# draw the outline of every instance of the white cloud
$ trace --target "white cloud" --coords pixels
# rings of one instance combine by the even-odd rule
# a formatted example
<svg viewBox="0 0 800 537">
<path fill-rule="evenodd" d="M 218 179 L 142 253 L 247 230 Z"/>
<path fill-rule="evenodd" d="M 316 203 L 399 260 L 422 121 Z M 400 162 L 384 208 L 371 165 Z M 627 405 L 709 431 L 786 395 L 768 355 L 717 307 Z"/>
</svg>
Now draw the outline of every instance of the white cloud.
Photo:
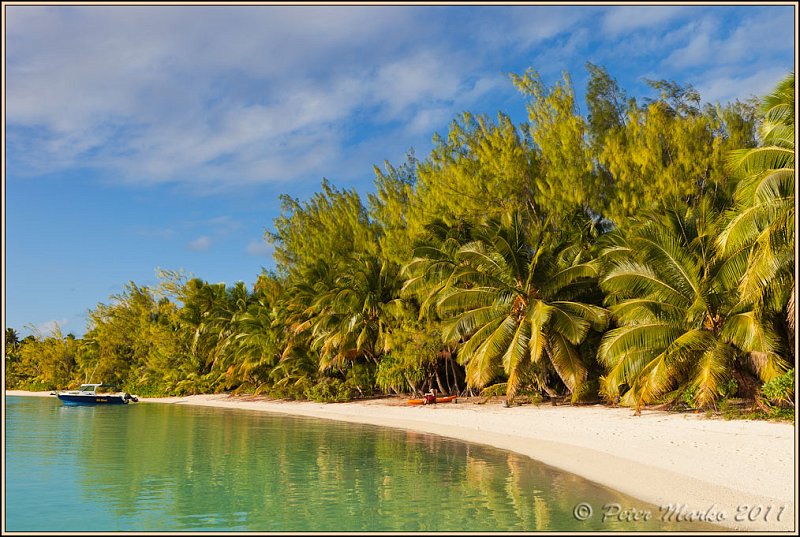
<svg viewBox="0 0 800 537">
<path fill-rule="evenodd" d="M 239 221 L 228 215 L 223 215 L 204 219 L 184 222 L 184 226 L 188 228 L 200 228 L 207 229 L 216 235 L 226 235 L 235 231 L 241 227 L 241 223 Z"/>
<path fill-rule="evenodd" d="M 69 320 L 65 318 L 65 319 L 45 321 L 34 326 L 32 332 L 36 335 L 40 335 L 44 337 L 51 337 L 56 336 L 59 332 L 63 335 L 66 335 L 63 328 L 69 324 Z"/>
<path fill-rule="evenodd" d="M 602 20 L 603 29 L 612 35 L 617 35 L 645 28 L 652 30 L 657 26 L 669 22 L 686 13 L 687 7 L 667 6 L 654 6 L 636 6 L 610 7 Z"/>
<path fill-rule="evenodd" d="M 474 47 L 470 52 L 472 56 L 479 54 L 495 54 L 500 49 L 509 48 L 518 53 L 526 51 L 534 46 L 570 32 L 577 26 L 594 17 L 599 8 L 591 7 L 561 6 L 509 6 L 504 8 L 490 7 L 462 10 L 473 15 L 466 21 L 455 22 L 466 29 L 462 38 L 467 41 L 474 39 Z"/>
<path fill-rule="evenodd" d="M 187 248 L 192 251 L 205 251 L 209 249 L 212 243 L 211 238 L 207 236 L 200 236 L 193 240 L 188 243 Z"/>
<path fill-rule="evenodd" d="M 246 247 L 246 251 L 249 255 L 257 257 L 271 257 L 274 252 L 274 245 L 266 242 L 266 241 L 262 239 L 260 240 L 254 240 L 249 242 Z"/>
<path fill-rule="evenodd" d="M 748 76 L 737 76 L 724 71 L 707 73 L 704 78 L 694 85 L 705 102 L 728 102 L 736 99 L 745 100 L 752 96 L 760 97 L 770 92 L 780 80 L 788 74 L 787 70 L 780 67 L 767 67 Z"/>
<path fill-rule="evenodd" d="M 431 100 L 452 99 L 464 78 L 441 47 L 416 39 L 412 23 L 423 12 L 397 7 L 376 8 L 256 6 L 242 7 L 63 7 L 15 6 L 8 9 L 8 105 L 9 137 L 17 158 L 35 173 L 80 166 L 108 170 L 115 179 L 137 184 L 183 181 L 214 184 L 293 180 L 305 174 L 321 175 L 331 156 L 339 155 L 349 117 L 378 110 L 378 115 L 365 116 L 370 125 L 395 119 Z"/>
<path fill-rule="evenodd" d="M 536 69 L 559 71 L 587 59 L 592 49 L 614 61 L 648 54 L 649 65 L 657 65 L 674 49 L 669 61 L 674 67 L 702 67 L 705 53 L 731 63 L 751 39 L 778 45 L 792 29 L 771 32 L 759 18 L 730 33 L 690 32 L 691 23 L 677 29 L 664 27 L 691 13 L 713 13 L 713 9 L 662 6 L 628 7 L 575 6 L 448 7 L 440 6 L 8 6 L 7 11 L 7 147 L 17 174 L 32 175 L 81 168 L 101 170 L 108 181 L 140 185 L 167 183 L 190 184 L 193 191 L 206 193 L 246 183 L 283 183 L 315 179 L 355 167 L 348 149 L 369 137 L 374 146 L 403 151 L 444 127 L 455 114 L 482 105 L 487 96 L 497 95 L 503 86 L 513 91 L 501 69 L 515 69 L 513 61 L 536 61 Z M 597 32 L 598 20 L 606 32 L 623 38 L 607 44 Z M 362 163 L 362 173 L 369 174 L 369 163 Z"/>
<path fill-rule="evenodd" d="M 732 65 L 743 66 L 772 59 L 776 52 L 790 53 L 793 49 L 793 44 L 787 37 L 792 35 L 793 28 L 792 21 L 788 18 L 775 17 L 775 12 L 770 15 L 753 12 L 751 17 L 743 18 L 739 24 L 724 21 L 709 15 L 700 20 L 687 24 L 681 31 L 684 38 L 680 43 L 676 43 L 673 52 L 663 61 L 663 65 L 676 69 L 695 68 L 709 66 Z"/>
<path fill-rule="evenodd" d="M 712 34 L 715 33 L 716 26 L 712 19 L 706 18 L 704 20 L 687 25 L 688 35 L 689 40 L 686 45 L 673 51 L 664 61 L 663 63 L 671 67 L 680 69 L 688 67 L 693 67 L 705 64 L 714 58 L 716 47 L 712 46 Z"/>
<path fill-rule="evenodd" d="M 79 167 L 103 170 L 110 181 L 139 185 L 186 181 L 207 192 L 226 185 L 265 182 L 285 182 L 330 174 L 332 167 L 348 165 L 343 149 L 353 135 L 353 122 L 364 132 L 398 122 L 406 124 L 405 137 L 425 135 L 474 103 L 504 79 L 500 72 L 485 73 L 487 64 L 496 62 L 496 47 L 525 47 L 557 35 L 581 18 L 574 9 L 533 6 L 469 9 L 414 6 L 351 7 L 345 6 L 104 6 L 13 6 L 8 9 L 8 113 L 10 149 L 29 175 Z"/>
</svg>

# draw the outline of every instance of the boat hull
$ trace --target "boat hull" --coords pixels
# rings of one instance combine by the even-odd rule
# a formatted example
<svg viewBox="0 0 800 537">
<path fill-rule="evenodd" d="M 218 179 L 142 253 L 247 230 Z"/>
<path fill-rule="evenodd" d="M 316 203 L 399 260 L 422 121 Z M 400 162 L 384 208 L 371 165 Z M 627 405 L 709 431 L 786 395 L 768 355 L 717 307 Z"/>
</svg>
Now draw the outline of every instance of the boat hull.
<svg viewBox="0 0 800 537">
<path fill-rule="evenodd" d="M 427 404 L 435 404 L 452 402 L 456 402 L 456 396 L 448 396 L 444 397 L 436 397 L 434 402 Z M 425 405 L 425 399 L 410 399 L 407 404 L 414 405 Z"/>
<path fill-rule="evenodd" d="M 84 395 L 58 394 L 58 398 L 66 405 L 72 406 L 85 405 L 98 405 L 102 404 L 107 405 L 117 405 L 128 404 L 129 400 L 121 395 Z"/>
</svg>

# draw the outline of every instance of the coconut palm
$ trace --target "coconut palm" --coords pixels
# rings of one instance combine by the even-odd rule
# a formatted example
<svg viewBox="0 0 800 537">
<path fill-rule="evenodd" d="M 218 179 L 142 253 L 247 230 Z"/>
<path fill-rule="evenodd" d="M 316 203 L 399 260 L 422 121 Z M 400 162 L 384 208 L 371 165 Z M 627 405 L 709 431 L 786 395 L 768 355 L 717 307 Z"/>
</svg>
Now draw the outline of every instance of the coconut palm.
<svg viewBox="0 0 800 537">
<path fill-rule="evenodd" d="M 18 334 L 14 328 L 7 327 L 5 331 L 5 341 L 7 352 L 13 351 L 20 342 Z"/>
<path fill-rule="evenodd" d="M 225 370 L 225 380 L 228 387 L 239 385 L 239 389 L 251 389 L 257 391 L 268 378 L 269 369 L 277 364 L 280 359 L 283 347 L 280 330 L 273 329 L 274 319 L 273 308 L 267 297 L 259 296 L 248 307 L 246 311 L 235 313 L 231 319 L 231 332 L 224 344 L 228 347 L 224 361 L 217 365 Z"/>
<path fill-rule="evenodd" d="M 227 289 L 224 283 L 211 284 L 194 277 L 182 287 L 179 297 L 183 304 L 179 315 L 185 334 L 191 339 L 185 342 L 187 359 L 181 366 L 183 371 L 192 372 L 204 390 L 209 389 L 223 389 L 226 377 L 230 378 L 230 368 L 235 362 L 235 348 L 232 344 L 235 333 L 233 319 L 247 312 L 252 299 L 243 282 L 239 282 Z"/>
<path fill-rule="evenodd" d="M 464 268 L 457 254 L 460 248 L 472 241 L 472 224 L 466 221 L 459 222 L 454 225 L 449 225 L 439 219 L 425 225 L 425 237 L 417 242 L 414 249 L 414 258 L 403 267 L 402 272 L 406 279 L 402 291 L 403 295 L 416 298 L 419 304 L 419 317 L 436 318 L 436 302 L 441 292 L 457 279 Z"/>
<path fill-rule="evenodd" d="M 636 408 L 665 399 L 672 400 L 687 393 L 700 408 L 712 405 L 736 369 L 749 369 L 766 382 L 787 369 L 787 363 L 781 355 L 785 346 L 772 326 L 747 303 L 740 301 L 735 282 L 729 275 L 740 264 L 742 253 L 727 258 L 720 256 L 714 245 L 722 222 L 709 201 L 705 200 L 694 209 L 675 209 L 641 215 L 626 238 L 618 235 L 602 255 L 609 268 L 601 280 L 601 287 L 607 294 L 613 319 L 618 326 L 603 335 L 597 359 L 608 369 L 601 381 L 603 394 L 610 399 Z"/>
<path fill-rule="evenodd" d="M 749 255 L 738 285 L 742 299 L 762 308 L 786 309 L 789 334 L 794 334 L 794 235 L 795 201 L 794 196 L 795 130 L 794 105 L 794 74 L 792 73 L 780 82 L 774 91 L 762 100 L 763 121 L 760 128 L 762 146 L 731 152 L 729 163 L 733 171 L 742 177 L 737 186 L 735 196 L 736 206 L 729 212 L 729 223 L 719 236 L 718 243 L 723 256 L 747 247 Z"/>
<path fill-rule="evenodd" d="M 583 261 L 581 248 L 555 249 L 544 244 L 545 235 L 538 235 L 538 244 L 532 245 L 526 233 L 530 226 L 518 215 L 511 218 L 510 225 L 503 226 L 495 222 L 478 228 L 456 249 L 457 233 L 443 233 L 441 226 L 433 226 L 430 240 L 415 250 L 415 258 L 406 269 L 411 275 L 405 291 L 414 290 L 424 303 L 435 303 L 435 311 L 443 320 L 443 339 L 447 342 L 464 342 L 458 350 L 458 361 L 466 366 L 467 382 L 470 387 L 481 388 L 504 372 L 508 376 L 507 399 L 512 399 L 526 378 L 551 366 L 570 392 L 577 394 L 587 378 L 587 367 L 577 347 L 584 339 L 591 328 L 603 329 L 607 313 L 601 308 L 584 303 L 577 299 L 587 283 L 597 276 L 595 264 Z"/>
<path fill-rule="evenodd" d="M 304 320 L 296 323 L 295 333 L 308 333 L 311 348 L 319 352 L 320 360 L 320 370 L 336 367 L 342 369 L 349 362 L 361 359 L 377 363 L 380 355 L 389 349 L 389 335 L 395 319 L 403 316 L 403 301 L 398 298 L 402 282 L 397 265 L 370 255 L 358 255 L 341 265 L 340 269 L 332 273 L 333 277 L 314 286 L 316 295 L 303 313 Z M 298 294 L 311 298 L 307 283 L 298 286 Z"/>
</svg>

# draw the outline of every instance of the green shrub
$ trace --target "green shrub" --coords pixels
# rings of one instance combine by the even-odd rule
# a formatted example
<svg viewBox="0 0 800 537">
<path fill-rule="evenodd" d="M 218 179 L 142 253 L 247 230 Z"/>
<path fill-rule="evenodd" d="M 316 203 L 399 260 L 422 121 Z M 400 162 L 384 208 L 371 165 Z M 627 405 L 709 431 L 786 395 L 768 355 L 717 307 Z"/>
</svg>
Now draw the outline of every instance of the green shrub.
<svg viewBox="0 0 800 537">
<path fill-rule="evenodd" d="M 722 383 L 718 391 L 719 395 L 724 399 L 735 396 L 738 392 L 739 386 L 737 382 L 734 378 L 731 378 L 727 381 Z"/>
<path fill-rule="evenodd" d="M 795 372 L 793 367 L 792 369 L 768 382 L 761 387 L 761 393 L 768 403 L 774 406 L 781 407 L 794 406 L 795 378 Z"/>
<path fill-rule="evenodd" d="M 399 392 L 410 391 L 411 387 L 406 380 L 404 364 L 393 354 L 387 354 L 382 359 L 377 369 L 375 381 L 378 387 L 385 392 L 392 390 Z M 409 372 L 416 377 L 415 370 Z M 421 368 L 417 368 L 422 373 Z"/>
<path fill-rule="evenodd" d="M 313 386 L 313 381 L 307 377 L 301 377 L 291 382 L 286 378 L 276 383 L 268 386 L 263 386 L 258 389 L 256 393 L 264 393 L 269 397 L 275 399 L 297 400 L 306 398 L 305 392 Z"/>
<path fill-rule="evenodd" d="M 129 381 L 120 386 L 121 391 L 127 392 L 131 394 L 143 397 L 161 397 L 166 395 L 165 388 L 163 385 L 151 384 L 138 384 L 132 381 Z"/>
<path fill-rule="evenodd" d="M 353 399 L 352 389 L 346 382 L 336 378 L 325 377 L 321 379 L 316 383 L 311 385 L 304 390 L 304 394 L 307 399 L 319 402 L 345 402 Z"/>
<path fill-rule="evenodd" d="M 775 420 L 785 421 L 789 421 L 794 422 L 795 418 L 795 408 L 773 408 L 769 414 L 769 418 Z"/>
<path fill-rule="evenodd" d="M 425 366 L 410 362 L 402 356 L 394 352 L 384 356 L 381 361 L 376 371 L 375 378 L 375 383 L 377 387 L 385 392 L 392 390 L 399 392 L 412 392 L 414 388 L 418 389 L 424 384 L 427 377 Z"/>
<path fill-rule="evenodd" d="M 376 379 L 376 367 L 374 364 L 354 363 L 347 372 L 345 384 L 357 391 L 360 396 L 370 395 L 374 392 Z"/>
<path fill-rule="evenodd" d="M 480 392 L 480 397 L 505 396 L 507 392 L 507 383 L 499 383 L 492 385 L 485 388 Z"/>
<path fill-rule="evenodd" d="M 19 388 L 23 390 L 36 392 L 37 391 L 46 391 L 50 390 L 63 389 L 56 386 L 50 382 L 45 382 L 34 379 L 23 382 Z"/>
<path fill-rule="evenodd" d="M 681 399 L 684 404 L 691 409 L 694 409 L 696 406 L 695 402 L 697 393 L 697 388 L 693 385 L 689 385 L 684 391 L 681 396 Z"/>
</svg>

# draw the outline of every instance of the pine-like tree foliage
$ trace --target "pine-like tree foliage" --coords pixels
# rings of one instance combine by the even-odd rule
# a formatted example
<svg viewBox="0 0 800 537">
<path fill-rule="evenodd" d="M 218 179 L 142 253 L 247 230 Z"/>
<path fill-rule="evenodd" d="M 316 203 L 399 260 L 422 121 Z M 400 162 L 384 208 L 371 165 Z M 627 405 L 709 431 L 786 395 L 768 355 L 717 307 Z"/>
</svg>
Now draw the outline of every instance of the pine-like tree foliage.
<svg viewBox="0 0 800 537">
<path fill-rule="evenodd" d="M 411 199 L 406 216 L 416 222 L 418 233 L 427 222 L 438 219 L 450 224 L 464 220 L 478 221 L 487 218 L 502 218 L 530 207 L 535 201 L 533 192 L 538 164 L 528 142 L 506 115 L 500 114 L 495 122 L 483 116 L 474 116 L 466 112 L 451 123 L 447 138 L 434 136 L 434 147 L 427 159 L 419 162 L 415 194 Z"/>
<path fill-rule="evenodd" d="M 287 196 L 282 196 L 281 214 L 274 222 L 275 232 L 267 233 L 266 238 L 276 246 L 274 256 L 281 272 L 290 272 L 303 266 L 312 264 L 321 259 L 330 263 L 336 263 L 355 252 L 367 252 L 373 255 L 377 254 L 377 239 L 376 230 L 370 221 L 368 213 L 355 190 L 346 191 L 336 189 L 326 179 L 322 183 L 322 191 L 314 194 L 309 201 L 303 203 Z"/>
<path fill-rule="evenodd" d="M 536 154 L 541 161 L 540 172 L 533 182 L 534 199 L 541 212 L 556 218 L 564 214 L 568 214 L 581 207 L 590 208 L 595 200 L 600 199 L 601 185 L 598 174 L 594 173 L 594 165 L 588 141 L 588 125 L 578 111 L 574 93 L 569 76 L 565 73 L 562 81 L 549 87 L 544 84 L 539 74 L 530 68 L 523 76 L 511 75 L 515 85 L 529 100 L 527 108 L 530 123 L 529 131 Z"/>
</svg>

